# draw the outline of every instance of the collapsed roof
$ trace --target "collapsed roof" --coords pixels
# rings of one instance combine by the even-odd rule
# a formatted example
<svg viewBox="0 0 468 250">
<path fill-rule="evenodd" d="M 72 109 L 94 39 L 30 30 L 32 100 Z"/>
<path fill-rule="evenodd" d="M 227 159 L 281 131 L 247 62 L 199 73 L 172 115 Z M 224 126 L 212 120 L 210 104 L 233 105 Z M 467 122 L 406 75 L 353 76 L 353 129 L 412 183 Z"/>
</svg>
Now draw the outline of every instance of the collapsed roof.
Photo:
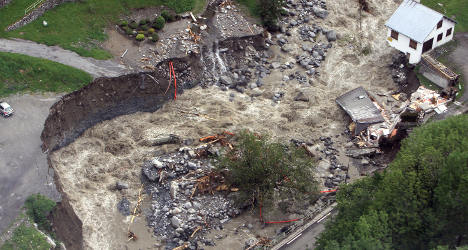
<svg viewBox="0 0 468 250">
<path fill-rule="evenodd" d="M 340 105 L 351 118 L 356 125 L 354 134 L 357 135 L 358 134 L 372 124 L 384 122 L 384 119 L 380 111 L 373 102 L 364 88 L 359 87 L 346 93 L 336 99 L 337 104 Z"/>
</svg>

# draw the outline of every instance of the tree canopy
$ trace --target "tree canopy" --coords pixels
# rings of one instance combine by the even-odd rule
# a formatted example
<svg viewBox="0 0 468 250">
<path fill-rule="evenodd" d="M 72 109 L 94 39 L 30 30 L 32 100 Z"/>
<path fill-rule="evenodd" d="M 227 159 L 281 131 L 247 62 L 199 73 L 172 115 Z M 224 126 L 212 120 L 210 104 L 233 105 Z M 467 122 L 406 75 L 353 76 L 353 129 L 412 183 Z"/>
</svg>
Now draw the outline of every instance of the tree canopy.
<svg viewBox="0 0 468 250">
<path fill-rule="evenodd" d="M 400 151 L 395 159 L 383 173 L 368 177 L 349 185 L 341 186 L 337 195 L 338 207 L 338 215 L 327 224 L 326 229 L 320 236 L 317 242 L 318 249 L 419 249 L 452 248 L 467 244 L 468 230 L 468 115 L 461 115 L 442 121 L 430 123 L 414 130 L 402 143 Z"/>
<path fill-rule="evenodd" d="M 228 170 L 226 177 L 230 184 L 239 188 L 242 195 L 241 199 L 251 201 L 251 205 L 271 205 L 276 194 L 279 194 L 281 198 L 287 197 L 301 200 L 316 198 L 317 192 L 317 183 L 314 178 L 313 171 L 314 166 L 312 158 L 306 154 L 304 148 L 272 142 L 270 142 L 266 136 L 259 136 L 247 131 L 243 131 L 239 135 L 234 149 L 227 152 L 220 157 L 217 164 L 219 169 Z"/>
</svg>

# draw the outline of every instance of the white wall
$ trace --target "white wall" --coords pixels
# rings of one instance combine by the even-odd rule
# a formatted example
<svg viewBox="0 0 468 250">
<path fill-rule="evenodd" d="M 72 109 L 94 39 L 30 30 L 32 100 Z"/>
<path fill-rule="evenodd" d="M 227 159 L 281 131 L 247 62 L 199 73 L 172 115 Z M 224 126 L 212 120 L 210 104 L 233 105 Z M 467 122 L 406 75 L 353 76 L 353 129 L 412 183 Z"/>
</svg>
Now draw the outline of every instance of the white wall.
<svg viewBox="0 0 468 250">
<path fill-rule="evenodd" d="M 414 64 L 419 63 L 422 54 L 422 50 L 423 44 L 417 42 L 417 46 L 416 50 L 409 47 L 410 38 L 400 33 L 399 32 L 398 40 L 393 39 L 389 40 L 391 37 L 391 29 L 387 27 L 387 41 L 389 45 L 395 48 L 404 53 L 409 53 L 410 55 L 409 59 L 409 63 Z M 437 29 L 436 26 L 434 28 L 424 41 L 428 41 L 432 38 L 434 38 L 433 48 L 440 46 L 444 44 L 453 39 L 454 31 L 454 27 L 455 23 L 443 17 L 443 23 L 441 28 Z M 443 31 L 443 37 L 441 41 L 437 42 L 437 36 Z M 446 37 L 446 31 L 450 28 L 452 28 L 452 32 L 450 36 Z"/>
<path fill-rule="evenodd" d="M 433 48 L 440 46 L 453 39 L 455 23 L 445 18 L 443 18 L 442 28 L 437 29 L 437 24 L 434 28 L 424 41 L 428 41 L 432 38 L 434 38 Z M 444 33 L 441 41 L 437 42 L 437 37 L 440 33 Z M 452 28 L 452 32 L 450 36 L 446 37 L 446 33 L 449 28 Z"/>
<path fill-rule="evenodd" d="M 422 50 L 422 45 L 421 43 L 417 43 L 417 45 L 416 49 L 409 47 L 410 38 L 400 33 L 399 32 L 398 39 L 398 40 L 391 38 L 391 30 L 392 29 L 388 28 L 387 33 L 387 41 L 389 45 L 404 53 L 409 53 L 410 55 L 409 59 L 409 63 L 414 64 L 419 62 L 421 58 Z"/>
</svg>

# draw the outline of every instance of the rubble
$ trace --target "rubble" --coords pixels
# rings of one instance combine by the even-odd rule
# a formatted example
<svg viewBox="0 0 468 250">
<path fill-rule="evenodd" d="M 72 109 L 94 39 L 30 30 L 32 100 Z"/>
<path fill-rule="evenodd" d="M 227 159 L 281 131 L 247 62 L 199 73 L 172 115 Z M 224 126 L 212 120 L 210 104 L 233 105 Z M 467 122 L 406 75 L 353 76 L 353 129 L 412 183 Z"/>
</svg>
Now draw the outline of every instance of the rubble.
<svg viewBox="0 0 468 250">
<path fill-rule="evenodd" d="M 143 165 L 142 172 L 147 177 L 146 190 L 151 196 L 151 212 L 147 217 L 150 226 L 156 235 L 161 236 L 170 245 L 179 245 L 184 242 L 189 241 L 194 244 L 203 238 L 203 233 L 212 228 L 219 228 L 230 219 L 240 214 L 241 210 L 235 206 L 232 196 L 219 193 L 223 191 L 230 192 L 224 183 L 222 177 L 214 172 L 214 167 L 209 159 L 202 157 L 205 152 L 217 151 L 205 144 L 195 149 L 182 148 L 177 152 L 156 157 Z M 201 138 L 206 141 L 212 138 Z M 196 230 L 202 232 L 195 234 Z"/>
</svg>

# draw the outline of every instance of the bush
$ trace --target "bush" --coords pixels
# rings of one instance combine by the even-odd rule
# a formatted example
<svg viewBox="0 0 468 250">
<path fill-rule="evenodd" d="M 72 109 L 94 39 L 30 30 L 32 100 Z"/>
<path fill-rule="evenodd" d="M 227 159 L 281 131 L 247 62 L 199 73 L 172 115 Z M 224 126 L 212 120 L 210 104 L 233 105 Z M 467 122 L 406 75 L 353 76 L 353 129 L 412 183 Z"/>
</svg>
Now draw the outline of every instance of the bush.
<svg viewBox="0 0 468 250">
<path fill-rule="evenodd" d="M 153 28 L 149 28 L 148 31 L 149 34 L 151 34 L 155 33 L 155 29 Z"/>
<path fill-rule="evenodd" d="M 303 148 L 299 148 L 294 145 L 287 146 L 282 144 L 269 142 L 266 137 L 258 137 L 252 133 L 247 131 L 242 131 L 238 138 L 238 145 L 232 150 L 220 156 L 216 164 L 220 171 L 227 170 L 226 175 L 227 182 L 231 185 L 239 188 L 241 196 L 242 202 L 248 201 L 255 205 L 270 205 L 277 193 L 280 198 L 290 197 L 300 200 L 316 198 L 317 188 L 316 182 L 313 176 L 313 159 L 307 155 Z"/>
<path fill-rule="evenodd" d="M 139 26 L 138 25 L 135 21 L 131 21 L 128 25 L 130 28 L 135 29 Z"/>
<path fill-rule="evenodd" d="M 140 19 L 139 25 L 144 25 L 150 22 L 148 19 L 142 19 L 141 21 Z"/>
<path fill-rule="evenodd" d="M 145 39 L 145 35 L 143 34 L 139 34 L 136 36 L 136 40 L 139 41 L 143 41 Z"/>
<path fill-rule="evenodd" d="M 127 35 L 132 35 L 133 34 L 133 30 L 131 28 L 127 27 L 126 27 L 123 29 Z"/>
<path fill-rule="evenodd" d="M 121 20 L 120 25 L 121 26 L 127 26 L 128 25 L 128 21 L 124 20 Z"/>
<path fill-rule="evenodd" d="M 55 202 L 40 194 L 33 194 L 26 199 L 25 204 L 27 211 L 28 216 L 34 220 L 34 222 L 38 224 L 39 228 L 49 231 L 51 230 L 51 226 L 49 221 L 47 217 L 56 205 L 56 202 Z"/>
<path fill-rule="evenodd" d="M 169 22 L 173 22 L 175 19 L 174 15 L 170 14 L 168 11 L 164 10 L 165 11 L 162 11 L 161 15 L 165 20 Z"/>
<path fill-rule="evenodd" d="M 159 37 L 157 33 L 156 33 L 152 34 L 150 41 L 151 40 L 153 42 L 157 42 L 159 39 Z"/>
<path fill-rule="evenodd" d="M 147 31 L 149 29 L 148 25 L 141 25 L 140 27 L 140 31 L 141 30 Z"/>
<path fill-rule="evenodd" d="M 165 25 L 165 21 L 164 17 L 160 16 L 156 18 L 154 22 L 153 27 L 157 29 L 158 30 L 159 30 L 163 29 Z"/>
<path fill-rule="evenodd" d="M 284 4 L 284 0 L 260 0 L 259 5 L 259 9 L 260 7 L 259 13 L 263 23 L 269 30 L 273 30 L 274 31 L 278 29 L 278 25 L 277 22 L 280 16 L 281 16 L 282 8 Z"/>
</svg>

